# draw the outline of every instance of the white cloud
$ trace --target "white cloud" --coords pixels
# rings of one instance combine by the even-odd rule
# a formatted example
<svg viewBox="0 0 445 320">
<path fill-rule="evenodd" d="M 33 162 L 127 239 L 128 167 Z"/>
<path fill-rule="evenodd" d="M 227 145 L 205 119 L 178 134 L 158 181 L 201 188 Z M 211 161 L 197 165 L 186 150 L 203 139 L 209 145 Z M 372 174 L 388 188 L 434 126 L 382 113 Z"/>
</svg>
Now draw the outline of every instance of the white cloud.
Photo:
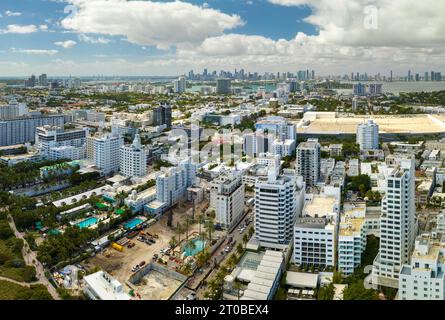
<svg viewBox="0 0 445 320">
<path fill-rule="evenodd" d="M 93 44 L 107 44 L 112 42 L 112 40 L 107 38 L 99 37 L 97 38 L 85 35 L 86 34 L 80 34 L 78 37 L 80 41 Z"/>
<path fill-rule="evenodd" d="M 9 17 L 21 16 L 23 14 L 20 12 L 13 12 L 9 10 L 7 10 L 6 12 L 5 10 L 5 15 Z"/>
<path fill-rule="evenodd" d="M 245 24 L 238 15 L 229 15 L 214 9 L 203 7 L 180 1 L 168 2 L 113 0 L 68 0 L 78 8 L 73 15 L 62 20 L 61 23 L 64 28 L 85 34 L 98 34 L 112 36 L 125 36 L 129 42 L 141 45 L 153 45 L 165 49 L 171 46 L 180 45 L 186 46 L 199 44 L 208 37 L 221 35 L 225 31 Z"/>
<path fill-rule="evenodd" d="M 72 40 L 67 40 L 65 41 L 61 41 L 53 43 L 58 46 L 60 46 L 66 49 L 69 49 L 73 47 L 77 44 L 77 42 Z"/>
<path fill-rule="evenodd" d="M 7 25 L 5 29 L 0 29 L 0 34 L 26 34 L 33 33 L 38 31 L 38 27 L 37 27 L 34 25 L 24 25 L 10 24 L 12 25 Z"/>
<path fill-rule="evenodd" d="M 58 53 L 60 51 L 56 50 L 37 49 L 21 49 L 11 48 L 11 52 L 14 53 L 18 53 L 32 55 L 43 55 L 52 56 Z"/>
</svg>

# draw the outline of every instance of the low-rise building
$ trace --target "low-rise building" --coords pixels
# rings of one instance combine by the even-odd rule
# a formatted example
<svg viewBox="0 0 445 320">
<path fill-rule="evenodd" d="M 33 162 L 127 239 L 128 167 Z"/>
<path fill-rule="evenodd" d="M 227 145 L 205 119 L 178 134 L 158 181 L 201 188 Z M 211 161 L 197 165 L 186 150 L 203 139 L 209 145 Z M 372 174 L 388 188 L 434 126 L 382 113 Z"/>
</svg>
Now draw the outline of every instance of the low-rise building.
<svg viewBox="0 0 445 320">
<path fill-rule="evenodd" d="M 415 249 L 411 257 L 411 262 L 402 266 L 399 275 L 399 300 L 445 300 L 445 243 L 432 238 L 428 235 L 418 236 L 415 242 Z"/>
<path fill-rule="evenodd" d="M 93 274 L 85 276 L 83 279 L 84 283 L 85 283 L 84 292 L 91 300 L 129 300 L 131 299 L 130 295 L 125 292 L 122 284 L 107 273 L 103 271 L 100 271 Z"/>
</svg>

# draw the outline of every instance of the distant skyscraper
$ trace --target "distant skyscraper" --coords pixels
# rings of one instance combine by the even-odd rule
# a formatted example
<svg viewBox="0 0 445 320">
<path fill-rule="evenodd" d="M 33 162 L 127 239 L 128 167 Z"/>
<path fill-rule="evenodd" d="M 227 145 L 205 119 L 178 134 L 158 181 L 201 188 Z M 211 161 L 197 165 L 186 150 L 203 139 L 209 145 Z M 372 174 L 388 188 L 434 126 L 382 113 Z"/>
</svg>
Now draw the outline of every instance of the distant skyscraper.
<svg viewBox="0 0 445 320">
<path fill-rule="evenodd" d="M 217 79 L 216 88 L 216 93 L 219 94 L 230 94 L 231 92 L 231 80 L 229 79 Z"/>
<path fill-rule="evenodd" d="M 180 79 L 175 80 L 174 83 L 174 92 L 177 93 L 184 93 L 186 90 L 186 78 L 182 76 L 178 78 Z"/>
<path fill-rule="evenodd" d="M 357 133 L 356 141 L 360 146 L 360 150 L 373 150 L 378 149 L 379 145 L 379 125 L 372 120 L 367 121 L 369 122 L 363 123 L 358 125 L 357 129 Z"/>
</svg>

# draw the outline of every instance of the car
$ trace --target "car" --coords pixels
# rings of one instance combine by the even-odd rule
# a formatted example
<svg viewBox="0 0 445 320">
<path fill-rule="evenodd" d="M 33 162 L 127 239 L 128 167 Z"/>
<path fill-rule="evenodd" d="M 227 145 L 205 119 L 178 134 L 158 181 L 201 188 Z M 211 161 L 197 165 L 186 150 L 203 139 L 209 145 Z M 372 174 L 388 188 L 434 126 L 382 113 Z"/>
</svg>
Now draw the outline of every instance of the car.
<svg viewBox="0 0 445 320">
<path fill-rule="evenodd" d="M 139 265 L 135 265 L 132 269 L 132 272 L 135 272 L 139 270 L 140 268 L 140 266 Z"/>
<path fill-rule="evenodd" d="M 193 292 L 191 293 L 187 296 L 187 300 L 196 300 L 196 294 L 197 293 Z"/>
<path fill-rule="evenodd" d="M 146 263 L 147 262 L 143 261 L 139 263 L 139 267 L 141 267 L 145 265 Z"/>
<path fill-rule="evenodd" d="M 229 251 L 230 253 L 231 248 L 228 246 L 227 246 L 224 251 L 228 253 Z"/>
</svg>

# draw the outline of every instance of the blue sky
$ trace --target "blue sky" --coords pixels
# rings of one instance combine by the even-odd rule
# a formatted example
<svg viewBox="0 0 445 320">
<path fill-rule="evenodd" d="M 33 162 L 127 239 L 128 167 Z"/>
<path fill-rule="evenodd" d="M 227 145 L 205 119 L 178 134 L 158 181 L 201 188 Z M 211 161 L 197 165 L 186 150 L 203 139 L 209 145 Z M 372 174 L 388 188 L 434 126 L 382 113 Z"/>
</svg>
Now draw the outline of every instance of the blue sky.
<svg viewBox="0 0 445 320">
<path fill-rule="evenodd" d="M 191 69 L 199 71 L 204 67 L 224 69 L 244 68 L 253 71 L 294 71 L 310 67 L 322 69 L 322 73 L 348 73 L 352 71 L 382 72 L 388 68 L 403 70 L 407 68 L 430 68 L 441 65 L 444 51 L 443 20 L 439 13 L 445 7 L 441 0 L 425 0 L 425 4 L 416 4 L 417 20 L 422 19 L 423 14 L 429 23 L 426 27 L 432 36 L 425 37 L 425 31 L 418 27 L 414 30 L 411 22 L 413 13 L 406 10 L 409 0 L 399 0 L 400 5 L 396 22 L 399 28 L 395 29 L 393 19 L 375 28 L 363 28 L 365 0 L 339 0 L 194 0 L 173 2 L 166 0 L 64 0 L 0 0 L 0 76 L 25 75 L 42 72 L 61 75 L 119 74 L 138 75 L 175 75 L 184 73 Z M 389 7 L 385 0 L 373 0 L 377 7 L 379 20 L 384 22 L 390 12 L 397 9 L 398 4 Z M 77 9 L 71 16 L 63 10 L 68 5 L 72 5 Z"/>
</svg>

